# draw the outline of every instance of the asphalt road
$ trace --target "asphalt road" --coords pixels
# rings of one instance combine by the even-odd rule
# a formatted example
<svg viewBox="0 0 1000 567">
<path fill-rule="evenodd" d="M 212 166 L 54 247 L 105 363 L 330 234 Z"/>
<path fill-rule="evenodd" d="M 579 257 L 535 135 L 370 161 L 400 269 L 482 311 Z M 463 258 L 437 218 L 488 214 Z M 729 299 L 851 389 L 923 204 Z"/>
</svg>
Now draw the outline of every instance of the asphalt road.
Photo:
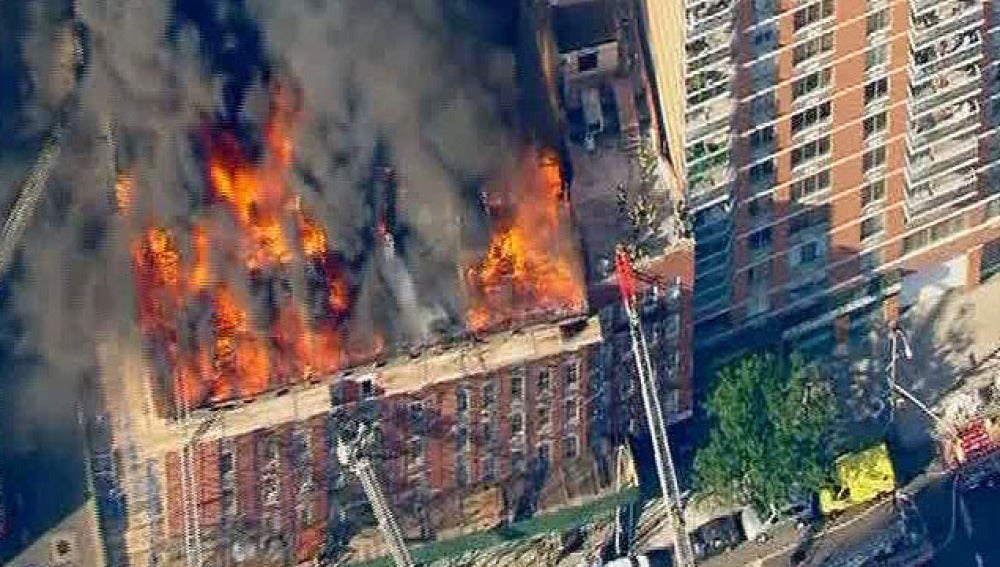
<svg viewBox="0 0 1000 567">
<path fill-rule="evenodd" d="M 1000 565 L 1000 540 L 997 530 L 1000 525 L 1000 486 L 990 488 L 984 486 L 964 493 L 960 492 L 957 497 L 955 527 L 952 539 L 946 542 L 946 546 L 938 550 L 934 565 L 945 567 L 982 567 Z M 943 507 L 934 509 L 950 520 L 950 502 Z"/>
</svg>

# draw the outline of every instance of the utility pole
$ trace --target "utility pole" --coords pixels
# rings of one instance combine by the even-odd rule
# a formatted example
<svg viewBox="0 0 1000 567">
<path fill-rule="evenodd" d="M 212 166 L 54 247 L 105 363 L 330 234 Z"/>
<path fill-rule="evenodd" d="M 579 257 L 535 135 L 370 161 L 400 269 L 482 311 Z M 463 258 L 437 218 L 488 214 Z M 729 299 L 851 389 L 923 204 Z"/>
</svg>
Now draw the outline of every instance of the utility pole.
<svg viewBox="0 0 1000 567">
<path fill-rule="evenodd" d="M 933 411 L 906 389 L 899 385 L 898 378 L 900 357 L 906 360 L 911 360 L 914 356 L 907 337 L 898 322 L 894 321 L 890 325 L 890 360 L 888 368 L 889 404 L 890 423 L 895 415 L 891 397 L 893 390 L 910 401 L 933 421 L 942 431 L 950 429 Z"/>
<path fill-rule="evenodd" d="M 616 254 L 616 268 L 624 306 L 629 322 L 632 346 L 648 426 L 650 433 L 657 472 L 663 498 L 668 510 L 669 520 L 674 533 L 675 564 L 681 567 L 692 567 L 695 563 L 695 557 L 684 519 L 681 493 L 670 449 L 667 428 L 653 369 L 637 303 L 636 278 L 629 259 L 623 248 L 619 248 Z"/>
</svg>

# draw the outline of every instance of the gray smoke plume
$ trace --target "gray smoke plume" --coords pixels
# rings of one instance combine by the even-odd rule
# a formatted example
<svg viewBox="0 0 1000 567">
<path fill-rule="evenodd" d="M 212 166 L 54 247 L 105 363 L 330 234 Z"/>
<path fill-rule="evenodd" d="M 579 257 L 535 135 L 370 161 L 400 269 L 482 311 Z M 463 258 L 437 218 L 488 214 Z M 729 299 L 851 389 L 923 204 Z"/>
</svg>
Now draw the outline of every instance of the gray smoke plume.
<svg viewBox="0 0 1000 567">
<path fill-rule="evenodd" d="M 478 188 L 514 161 L 513 109 L 515 88 L 512 54 L 487 36 L 504 14 L 456 0 L 176 0 L 77 0 L 35 0 L 3 3 L 0 37 L 5 47 L 0 62 L 32 87 L 19 94 L 17 111 L 0 119 L 0 132 L 10 139 L 37 140 L 75 87 L 79 98 L 62 156 L 41 207 L 24 238 L 10 306 L 24 326 L 17 350 L 40 355 L 46 379 L 63 385 L 53 390 L 32 382 L 14 396 L 23 416 L 45 416 L 45 390 L 75 395 L 80 376 L 93 370 L 96 335 L 134 337 L 138 333 L 129 246 L 145 222 L 177 227 L 184 256 L 191 256 L 186 236 L 194 215 L 225 219 L 218 204 L 211 204 L 205 171 L 205 131 L 222 123 L 238 132 L 241 140 L 258 143 L 268 112 L 268 80 L 282 76 L 301 90 L 302 114 L 295 132 L 295 169 L 287 185 L 324 224 L 332 247 L 353 263 L 361 285 L 353 328 L 382 327 L 392 341 L 422 343 L 442 321 L 461 328 L 463 311 L 459 269 L 489 234 L 479 201 Z M 86 31 L 87 63 L 83 81 L 72 81 L 66 63 L 76 23 Z M 124 221 L 116 213 L 114 187 L 115 171 L 128 171 L 136 181 L 132 215 Z M 0 155 L 2 189 L 11 191 L 33 156 L 4 148 Z M 396 248 L 385 256 L 373 234 L 382 214 L 391 216 Z M 214 266 L 217 276 L 237 286 L 240 295 L 254 296 L 243 277 L 224 262 Z M 372 175 L 380 165 L 393 169 L 394 195 L 380 194 Z M 32 33 L 12 35 L 1 32 L 31 21 Z M 303 296 L 301 276 L 289 282 L 293 295 Z M 5 206 L 14 194 L 2 194 Z"/>
</svg>

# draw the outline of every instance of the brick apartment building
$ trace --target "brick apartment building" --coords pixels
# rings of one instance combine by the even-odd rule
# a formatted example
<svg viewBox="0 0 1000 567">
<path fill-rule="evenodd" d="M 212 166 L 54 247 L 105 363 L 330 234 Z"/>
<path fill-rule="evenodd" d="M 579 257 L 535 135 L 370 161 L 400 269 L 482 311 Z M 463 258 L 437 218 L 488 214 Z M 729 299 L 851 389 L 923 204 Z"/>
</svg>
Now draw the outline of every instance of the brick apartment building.
<svg viewBox="0 0 1000 567">
<path fill-rule="evenodd" d="M 801 349 L 829 353 L 835 345 L 863 344 L 873 328 L 925 294 L 975 285 L 1000 262 L 1000 195 L 997 184 L 998 52 L 994 3 L 974 1 L 878 0 L 800 0 L 706 1 L 642 0 L 643 32 L 650 45 L 663 154 L 686 177 L 683 191 L 697 241 L 694 311 L 697 348 L 712 349 L 778 335 L 759 331 L 770 328 Z"/>
<path fill-rule="evenodd" d="M 645 425 L 635 379 L 629 333 L 613 275 L 596 268 L 620 240 L 602 224 L 609 219 L 577 214 L 591 270 L 585 312 L 521 322 L 510 328 L 395 355 L 254 397 L 192 408 L 186 416 L 176 416 L 160 398 L 170 391 L 159 385 L 141 348 L 122 342 L 108 345 L 102 364 L 106 407 L 94 434 L 94 475 L 101 508 L 103 534 L 111 564 L 182 565 L 193 557 L 211 565 L 298 565 L 327 552 L 353 561 L 387 554 L 357 477 L 342 468 L 335 455 L 339 436 L 361 422 L 379 424 L 375 463 L 384 491 L 407 539 L 415 543 L 444 539 L 567 506 L 585 503 L 613 492 L 616 450 Z M 568 11 L 543 3 L 528 3 L 542 19 L 529 24 L 538 54 L 553 55 L 562 65 L 543 60 L 544 86 L 538 93 L 586 117 L 602 115 L 600 129 L 592 129 L 563 153 L 577 173 L 568 190 L 578 210 L 613 211 L 613 187 L 588 181 L 585 170 L 605 168 L 590 152 L 606 155 L 612 162 L 628 163 L 644 130 L 653 128 L 647 67 L 625 63 L 640 48 L 631 11 L 614 2 L 585 0 Z M 690 416 L 692 400 L 694 243 L 670 234 L 657 240 L 657 250 L 639 263 L 641 307 L 666 411 L 674 421 Z M 560 76 L 580 55 L 594 64 L 559 87 Z M 561 123 L 570 138 L 575 137 L 572 124 Z"/>
</svg>

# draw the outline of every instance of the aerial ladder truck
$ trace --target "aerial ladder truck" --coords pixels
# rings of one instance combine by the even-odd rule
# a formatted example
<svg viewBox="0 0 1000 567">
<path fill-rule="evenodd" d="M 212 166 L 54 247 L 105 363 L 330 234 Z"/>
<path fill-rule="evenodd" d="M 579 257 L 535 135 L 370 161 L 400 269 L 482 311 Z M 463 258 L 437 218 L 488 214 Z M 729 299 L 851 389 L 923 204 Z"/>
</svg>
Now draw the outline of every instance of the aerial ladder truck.
<svg viewBox="0 0 1000 567">
<path fill-rule="evenodd" d="M 657 475 L 668 514 L 671 527 L 674 533 L 675 564 L 681 567 L 692 567 L 696 562 L 690 538 L 685 526 L 681 494 L 668 439 L 668 432 L 647 343 L 643 330 L 637 292 L 637 275 L 625 250 L 620 247 L 616 254 L 616 270 L 623 303 L 628 319 L 633 353 L 652 446 Z"/>
<path fill-rule="evenodd" d="M 364 423 L 360 423 L 355 437 L 341 438 L 337 446 L 337 455 L 340 463 L 351 470 L 360 480 L 364 491 L 371 506 L 379 527 L 395 563 L 399 567 L 415 567 L 414 562 L 405 543 L 400 527 L 384 495 L 371 459 L 372 448 L 375 444 L 375 431 Z"/>
</svg>

